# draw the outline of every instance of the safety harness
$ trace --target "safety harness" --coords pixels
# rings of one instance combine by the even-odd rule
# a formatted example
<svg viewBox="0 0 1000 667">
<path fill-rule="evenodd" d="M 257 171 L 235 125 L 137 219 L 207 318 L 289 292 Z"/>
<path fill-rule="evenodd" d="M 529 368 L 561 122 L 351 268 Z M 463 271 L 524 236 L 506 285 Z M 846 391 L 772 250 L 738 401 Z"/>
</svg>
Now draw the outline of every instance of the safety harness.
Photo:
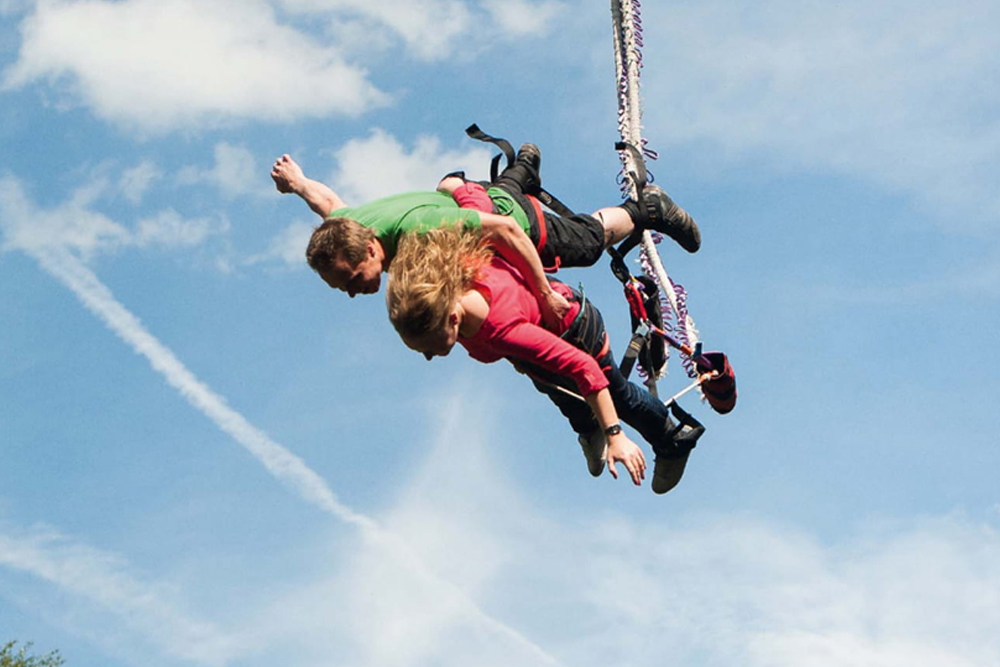
<svg viewBox="0 0 1000 667">
<path fill-rule="evenodd" d="M 627 267 L 624 258 L 627 253 L 641 243 L 646 231 L 640 227 L 616 248 L 608 248 L 613 275 L 622 283 L 633 330 L 629 343 L 619 365 L 622 373 L 627 379 L 637 365 L 647 388 L 654 396 L 658 395 L 656 382 L 664 374 L 670 346 L 684 354 L 693 383 L 665 402 L 669 404 L 687 392 L 699 387 L 713 409 L 722 414 L 732 411 L 736 400 L 735 376 L 725 354 L 718 352 L 705 352 L 697 341 L 692 345 L 670 331 L 665 325 L 661 290 L 656 280 L 646 275 L 634 277 Z M 550 193 L 539 187 L 539 196 L 523 195 L 516 198 L 529 215 L 539 221 L 540 245 L 544 243 L 544 216 L 540 206 L 544 205 L 558 215 L 573 216 L 573 211 Z M 512 146 L 507 140 L 487 134 L 474 123 L 465 130 L 470 138 L 498 146 L 501 153 L 491 159 L 490 178 L 494 183 L 501 172 L 501 160 L 505 158 L 508 167 L 513 165 L 516 157 Z M 638 201 L 642 202 L 642 193 L 648 179 L 643 153 L 634 146 L 625 142 L 617 142 L 615 149 L 628 155 L 629 170 L 626 177 L 633 186 Z M 686 309 L 675 308 L 678 320 L 686 316 Z M 562 392 L 575 395 L 563 387 L 556 387 Z M 683 291 L 671 282 L 671 289 Z M 539 381 L 552 386 L 556 385 L 534 377 Z M 675 301 L 667 301 L 668 305 L 674 306 Z"/>
</svg>

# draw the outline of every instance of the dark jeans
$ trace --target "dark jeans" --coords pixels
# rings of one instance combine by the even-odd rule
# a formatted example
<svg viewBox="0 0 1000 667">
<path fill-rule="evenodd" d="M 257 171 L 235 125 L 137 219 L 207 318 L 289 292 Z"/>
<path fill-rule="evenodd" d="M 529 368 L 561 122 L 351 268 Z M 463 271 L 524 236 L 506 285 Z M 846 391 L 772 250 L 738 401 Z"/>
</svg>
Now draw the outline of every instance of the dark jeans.
<svg viewBox="0 0 1000 667">
<path fill-rule="evenodd" d="M 658 454 L 673 450 L 672 432 L 675 428 L 668 407 L 644 388 L 629 381 L 622 374 L 607 343 L 608 339 L 601 314 L 589 301 L 583 299 L 583 307 L 573 325 L 560 337 L 596 358 L 609 383 L 609 391 L 620 419 L 640 433 Z M 574 431 L 581 435 L 587 435 L 600 428 L 588 404 L 551 386 L 556 385 L 577 393 L 578 389 L 570 379 L 552 373 L 534 365 L 521 362 L 517 365 L 528 372 L 537 390 L 547 395 L 569 421 Z"/>
</svg>

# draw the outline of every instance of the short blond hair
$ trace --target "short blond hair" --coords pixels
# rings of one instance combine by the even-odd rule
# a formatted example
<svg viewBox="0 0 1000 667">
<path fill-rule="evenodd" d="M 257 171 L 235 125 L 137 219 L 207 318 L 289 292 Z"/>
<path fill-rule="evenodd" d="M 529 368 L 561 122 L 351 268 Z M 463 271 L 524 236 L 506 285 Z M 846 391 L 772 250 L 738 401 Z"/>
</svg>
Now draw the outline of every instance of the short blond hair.
<svg viewBox="0 0 1000 667">
<path fill-rule="evenodd" d="M 307 264 L 317 272 L 330 269 L 339 255 L 352 267 L 356 267 L 365 258 L 368 242 L 377 239 L 374 230 L 363 226 L 350 218 L 332 217 L 327 219 L 314 230 L 306 250 Z"/>
<path fill-rule="evenodd" d="M 464 231 L 451 225 L 419 233 L 409 232 L 402 237 L 395 257 L 389 267 L 389 284 L 385 295 L 390 320 L 397 331 L 404 338 L 417 337 L 443 329 L 457 300 L 471 288 L 481 269 L 493 256 L 492 248 L 475 232 Z"/>
</svg>

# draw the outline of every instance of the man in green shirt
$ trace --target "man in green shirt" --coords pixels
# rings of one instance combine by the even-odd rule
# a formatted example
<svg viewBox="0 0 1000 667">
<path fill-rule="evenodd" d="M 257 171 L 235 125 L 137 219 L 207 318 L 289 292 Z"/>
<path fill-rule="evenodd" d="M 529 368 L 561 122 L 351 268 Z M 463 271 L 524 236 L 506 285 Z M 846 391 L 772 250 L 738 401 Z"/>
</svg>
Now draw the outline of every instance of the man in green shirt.
<svg viewBox="0 0 1000 667">
<path fill-rule="evenodd" d="M 593 265 L 607 248 L 630 235 L 639 223 L 671 236 L 691 253 L 700 247 L 700 235 L 696 223 L 657 186 L 647 186 L 642 204 L 630 201 L 620 206 L 603 208 L 591 215 L 559 216 L 541 209 L 535 200 L 524 196 L 539 186 L 538 169 L 540 154 L 533 144 L 523 145 L 514 164 L 499 177 L 496 186 L 488 190 L 495 213 L 460 208 L 452 194 L 465 183 L 458 177 L 446 177 L 435 192 L 411 192 L 384 198 L 349 208 L 331 188 L 305 176 L 300 166 L 288 155 L 280 156 L 270 172 L 279 192 L 297 194 L 324 222 L 314 231 L 306 253 L 309 264 L 331 288 L 347 292 L 351 296 L 378 292 L 382 272 L 388 270 L 401 235 L 447 225 L 459 225 L 479 232 L 528 280 L 546 323 L 559 322 L 570 307 L 564 298 L 549 285 L 542 263 L 551 268 Z"/>
</svg>

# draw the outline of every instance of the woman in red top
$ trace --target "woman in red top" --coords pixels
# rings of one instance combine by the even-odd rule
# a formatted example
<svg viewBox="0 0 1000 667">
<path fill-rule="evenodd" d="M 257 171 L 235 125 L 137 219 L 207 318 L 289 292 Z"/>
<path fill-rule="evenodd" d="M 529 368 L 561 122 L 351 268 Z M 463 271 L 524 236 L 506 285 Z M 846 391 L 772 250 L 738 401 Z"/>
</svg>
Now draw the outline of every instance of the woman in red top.
<svg viewBox="0 0 1000 667">
<path fill-rule="evenodd" d="M 652 490 L 663 494 L 679 482 L 690 450 L 704 429 L 675 405 L 668 407 L 640 387 L 625 380 L 613 360 L 600 312 L 564 283 L 552 281 L 553 286 L 571 302 L 572 307 L 555 332 L 543 327 L 539 307 L 522 275 L 475 236 L 447 228 L 405 236 L 390 267 L 387 300 L 390 319 L 406 345 L 430 358 L 447 355 L 457 342 L 467 349 L 471 357 L 486 363 L 505 358 L 531 377 L 536 387 L 555 402 L 580 437 L 591 474 L 600 475 L 606 462 L 610 473 L 617 479 L 616 462 L 623 463 L 636 486 L 645 478 L 646 461 L 641 449 L 623 433 L 618 417 L 641 433 L 657 454 Z M 671 409 L 684 425 L 685 431 L 670 419 Z M 565 391 L 583 396 L 583 402 Z"/>
</svg>

